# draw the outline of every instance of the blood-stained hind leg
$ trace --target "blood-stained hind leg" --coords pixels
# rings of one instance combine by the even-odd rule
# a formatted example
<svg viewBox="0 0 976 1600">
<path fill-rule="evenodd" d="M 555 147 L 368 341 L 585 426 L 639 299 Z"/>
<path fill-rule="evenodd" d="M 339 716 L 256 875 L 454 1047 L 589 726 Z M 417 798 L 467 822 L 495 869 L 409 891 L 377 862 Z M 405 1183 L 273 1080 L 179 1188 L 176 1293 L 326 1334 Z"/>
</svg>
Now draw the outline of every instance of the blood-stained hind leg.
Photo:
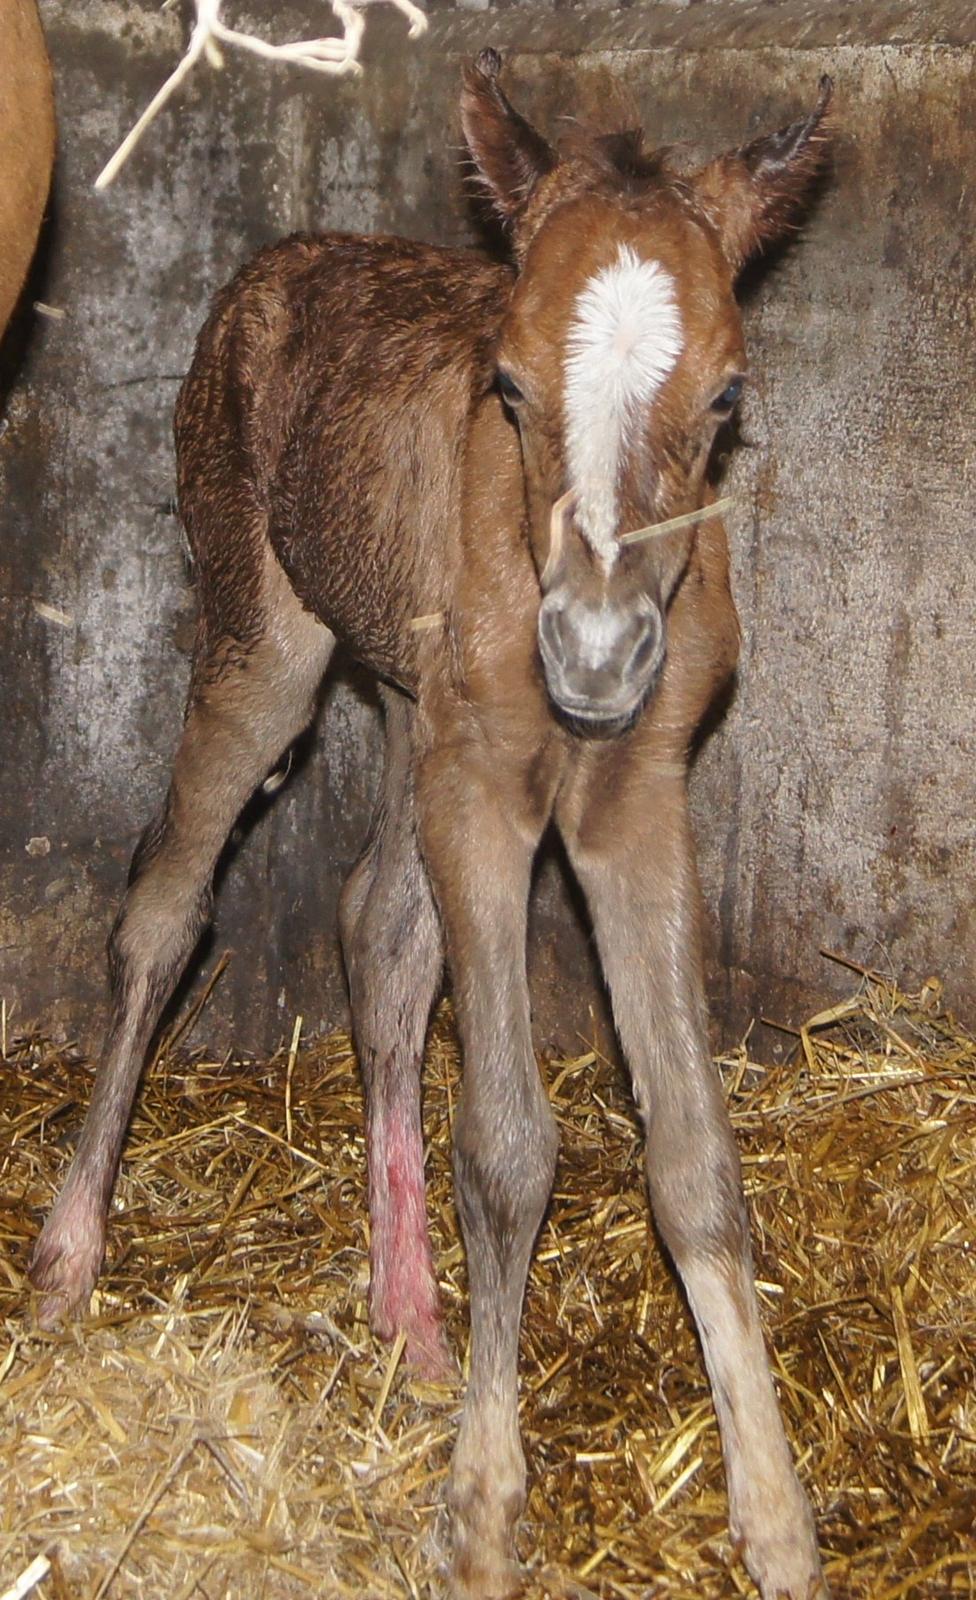
<svg viewBox="0 0 976 1600">
<path fill-rule="evenodd" d="M 212 873 L 228 834 L 245 801 L 312 716 L 315 695 L 333 646 L 332 634 L 302 610 L 270 557 L 264 583 L 264 629 L 243 652 L 228 640 L 212 643 L 195 661 L 185 724 L 164 809 L 142 838 L 132 864 L 128 889 L 108 944 L 113 1010 L 90 1105 L 68 1176 L 36 1246 L 29 1272 L 41 1295 L 37 1320 L 49 1327 L 88 1300 L 104 1255 L 107 1212 L 126 1130 L 146 1052 L 161 1013 L 210 914 Z"/>
<path fill-rule="evenodd" d="M 655 771 L 654 762 L 631 762 L 631 779 L 618 787 L 616 810 L 610 813 L 600 804 L 604 786 L 595 762 L 588 792 L 564 796 L 559 823 L 589 904 L 621 1042 L 626 1053 L 646 1131 L 647 1176 L 655 1220 L 685 1286 L 700 1335 L 718 1417 L 728 1483 L 732 1532 L 764 1600 L 823 1600 L 826 1594 L 812 1515 L 793 1466 L 770 1374 L 757 1305 L 739 1161 L 717 1074 L 708 1056 L 699 946 L 699 895 L 681 769 Z"/>
<path fill-rule="evenodd" d="M 368 847 L 344 888 L 340 909 L 342 943 L 349 979 L 355 1038 L 366 1092 L 370 1235 L 370 1320 L 374 1333 L 389 1341 L 405 1333 L 407 1360 L 427 1376 L 444 1377 L 455 1369 L 444 1335 L 426 1216 L 420 1076 L 429 1015 L 444 967 L 440 928 L 417 839 L 411 768 L 411 708 L 399 692 L 384 690 L 387 741 L 384 776 Z"/>
</svg>

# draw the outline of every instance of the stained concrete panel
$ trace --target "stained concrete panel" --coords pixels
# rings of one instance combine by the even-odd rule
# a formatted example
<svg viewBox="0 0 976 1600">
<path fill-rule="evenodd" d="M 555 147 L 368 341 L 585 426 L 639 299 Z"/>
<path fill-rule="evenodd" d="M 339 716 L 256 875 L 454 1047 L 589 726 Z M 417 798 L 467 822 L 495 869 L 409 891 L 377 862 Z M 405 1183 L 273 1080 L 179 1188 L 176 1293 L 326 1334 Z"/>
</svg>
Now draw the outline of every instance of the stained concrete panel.
<svg viewBox="0 0 976 1600">
<path fill-rule="evenodd" d="M 474 225 L 458 179 L 458 62 L 488 41 L 506 50 L 514 98 L 551 130 L 563 114 L 638 116 L 652 140 L 691 139 L 710 152 L 810 105 L 822 70 L 836 78 L 837 166 L 799 240 L 746 286 L 753 381 L 726 480 L 744 652 L 735 698 L 699 757 L 692 787 L 713 926 L 712 996 L 727 1033 L 756 1012 L 788 1019 L 849 979 L 819 959 L 822 944 L 909 976 L 942 971 L 960 1008 L 976 1010 L 971 682 L 975 679 L 973 294 L 976 128 L 971 7 L 718 0 L 689 6 L 436 8 L 427 41 L 407 46 L 401 18 L 371 12 L 364 77 L 340 84 L 234 57 L 219 76 L 202 69 L 152 129 L 113 189 L 94 196 L 91 178 L 172 65 L 182 40 L 181 19 L 145 0 L 42 4 L 57 80 L 62 147 L 53 214 L 34 290 L 65 316 L 37 321 L 7 402 L 0 456 L 0 669 L 5 687 L 5 779 L 0 791 L 0 989 L 17 1011 L 90 1039 L 102 1015 L 102 948 L 136 835 L 163 795 L 185 684 L 194 604 L 172 513 L 171 406 L 209 297 L 252 249 L 293 228 L 347 227 L 469 243 Z M 247 816 L 221 877 L 215 947 L 236 952 L 199 1027 L 216 1042 L 275 1043 L 300 1010 L 313 1028 L 342 1018 L 345 995 L 334 936 L 335 894 L 366 830 L 380 740 L 369 689 L 347 670 L 328 691 L 320 722 L 280 796 Z M 540 1030 L 571 1041 L 595 1002 L 591 954 L 551 864 L 538 885 L 534 963 Z M 321 10 L 310 3 L 277 8 L 276 34 L 316 32 Z M 38 614 L 36 600 L 65 613 L 66 626 Z"/>
</svg>

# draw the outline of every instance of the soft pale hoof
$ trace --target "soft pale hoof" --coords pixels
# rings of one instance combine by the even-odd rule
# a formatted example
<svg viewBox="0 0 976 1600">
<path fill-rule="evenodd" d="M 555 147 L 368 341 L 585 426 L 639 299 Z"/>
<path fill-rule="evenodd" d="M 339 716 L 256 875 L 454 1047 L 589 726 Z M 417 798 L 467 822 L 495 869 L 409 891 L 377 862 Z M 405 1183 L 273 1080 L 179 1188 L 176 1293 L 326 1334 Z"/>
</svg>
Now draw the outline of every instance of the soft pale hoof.
<svg viewBox="0 0 976 1600">
<path fill-rule="evenodd" d="M 32 1269 L 31 1280 L 41 1292 L 34 1309 L 34 1319 L 38 1328 L 44 1331 L 55 1331 L 74 1316 L 83 1314 L 87 1308 L 95 1281 L 95 1277 L 79 1279 L 68 1273 L 53 1274 L 43 1279 L 36 1277 Z"/>
<path fill-rule="evenodd" d="M 522 1591 L 524 1576 L 513 1554 L 515 1533 L 525 1497 L 522 1484 L 508 1493 L 499 1493 L 496 1484 L 492 1493 L 481 1474 L 455 1472 L 447 1495 L 451 1511 L 453 1540 L 452 1591 L 453 1600 L 510 1600 Z"/>
<path fill-rule="evenodd" d="M 805 1514 L 792 1529 L 768 1530 L 740 1541 L 743 1560 L 760 1593 L 762 1600 L 830 1600 L 809 1513 L 804 1505 Z"/>
<path fill-rule="evenodd" d="M 523 1591 L 524 1574 L 514 1560 L 491 1553 L 487 1548 L 479 1549 L 477 1540 L 466 1539 L 462 1549 L 458 1549 L 456 1540 L 450 1592 L 452 1600 L 513 1600 Z"/>
<path fill-rule="evenodd" d="M 454 1384 L 459 1377 L 459 1366 L 439 1322 L 432 1324 L 402 1327 L 390 1333 L 372 1324 L 373 1334 L 387 1344 L 393 1344 L 401 1332 L 405 1334 L 404 1361 L 412 1374 L 422 1381 L 441 1384 Z"/>
<path fill-rule="evenodd" d="M 100 1270 L 104 1254 L 104 1235 L 101 1229 L 92 1229 L 90 1219 L 81 1217 L 80 1210 L 69 1208 L 60 1217 L 56 1209 L 51 1215 L 36 1244 L 29 1269 L 29 1279 L 41 1295 L 34 1312 L 37 1325 L 44 1330 L 54 1330 L 70 1317 L 86 1310 Z"/>
</svg>

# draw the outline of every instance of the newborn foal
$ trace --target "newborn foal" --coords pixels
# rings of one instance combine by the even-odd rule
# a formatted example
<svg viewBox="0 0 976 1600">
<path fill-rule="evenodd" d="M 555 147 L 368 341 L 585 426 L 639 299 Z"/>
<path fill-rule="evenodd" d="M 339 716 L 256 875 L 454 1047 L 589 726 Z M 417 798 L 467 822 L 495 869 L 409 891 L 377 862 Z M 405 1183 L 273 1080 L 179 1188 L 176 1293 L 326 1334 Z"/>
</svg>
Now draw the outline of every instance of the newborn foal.
<svg viewBox="0 0 976 1600">
<path fill-rule="evenodd" d="M 45 1323 L 87 1300 L 104 1255 L 106 1215 L 139 1073 L 162 1008 L 210 914 L 213 867 L 239 809 L 306 723 L 337 637 L 382 680 L 388 735 L 385 776 L 369 846 L 343 893 L 341 928 L 367 1097 L 373 1327 L 387 1338 L 403 1331 L 411 1360 L 436 1371 L 446 1361 L 424 1206 L 419 1071 L 427 1020 L 447 953 L 464 1053 L 464 1086 L 455 1126 L 455 1180 L 471 1278 L 471 1371 L 451 1477 L 457 1595 L 495 1598 L 518 1587 L 513 1542 L 526 1480 L 517 1419 L 517 1330 L 530 1253 L 553 1182 L 557 1134 L 533 1055 L 525 965 L 526 912 L 534 853 L 553 818 L 585 892 L 644 1126 L 651 1205 L 697 1320 L 721 1428 L 734 1533 L 765 1600 L 825 1595 L 810 1510 L 789 1457 L 760 1330 L 739 1166 L 717 1075 L 708 1057 L 699 945 L 699 901 L 686 801 L 687 750 L 705 709 L 735 664 L 738 636 L 723 527 L 711 516 L 636 542 L 626 534 L 710 503 L 704 474 L 716 430 L 740 397 L 746 364 L 733 284 L 745 260 L 785 230 L 821 164 L 829 83 L 809 117 L 680 176 L 632 135 L 581 136 L 558 154 L 512 107 L 498 84 L 499 58 L 487 50 L 465 74 L 461 114 L 473 159 L 511 235 L 515 269 L 395 238 L 295 237 L 258 254 L 216 299 L 180 397 L 176 420 L 180 507 L 199 573 L 200 619 L 185 726 L 164 808 L 141 842 L 110 944 L 114 1007 L 103 1059 L 71 1171 L 37 1245 L 32 1268 Z"/>
</svg>

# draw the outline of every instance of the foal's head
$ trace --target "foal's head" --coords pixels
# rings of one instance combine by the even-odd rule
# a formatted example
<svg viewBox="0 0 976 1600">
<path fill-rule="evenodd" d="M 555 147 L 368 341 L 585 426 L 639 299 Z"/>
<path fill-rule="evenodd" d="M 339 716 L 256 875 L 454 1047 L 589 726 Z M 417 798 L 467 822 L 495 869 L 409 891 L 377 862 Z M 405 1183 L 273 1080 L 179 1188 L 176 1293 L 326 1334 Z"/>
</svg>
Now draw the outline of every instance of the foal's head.
<svg viewBox="0 0 976 1600">
<path fill-rule="evenodd" d="M 678 175 L 666 158 L 644 155 L 639 133 L 574 138 L 558 155 L 512 106 L 496 81 L 501 59 L 489 49 L 465 73 L 461 110 L 466 137 L 483 182 L 511 232 L 519 275 L 497 349 L 498 386 L 520 429 L 533 548 L 543 591 L 537 632 L 551 701 L 579 728 L 606 732 L 627 726 L 650 692 L 664 660 L 667 606 L 690 557 L 694 527 L 636 542 L 621 542 L 621 536 L 702 505 L 707 459 L 718 427 L 732 414 L 746 378 L 746 358 L 733 284 L 746 259 L 784 233 L 820 165 L 826 142 L 823 122 L 832 86 L 822 79 L 818 104 L 807 119 L 731 151 L 691 175 Z"/>
</svg>

